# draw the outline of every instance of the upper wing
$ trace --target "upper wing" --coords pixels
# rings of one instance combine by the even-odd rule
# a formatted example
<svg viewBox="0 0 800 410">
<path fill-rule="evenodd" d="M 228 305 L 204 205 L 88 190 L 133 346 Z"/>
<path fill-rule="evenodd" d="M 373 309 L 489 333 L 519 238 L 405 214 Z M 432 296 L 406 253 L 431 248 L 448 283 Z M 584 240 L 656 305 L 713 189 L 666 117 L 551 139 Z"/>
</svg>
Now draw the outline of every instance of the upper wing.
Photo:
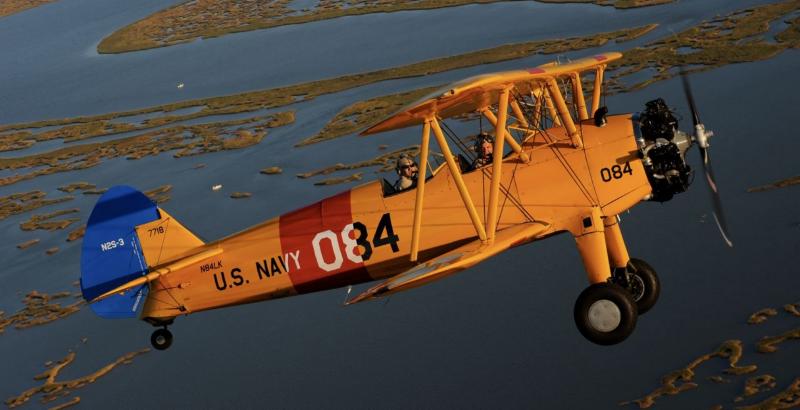
<svg viewBox="0 0 800 410">
<path fill-rule="evenodd" d="M 483 243 L 477 239 L 427 262 L 420 264 L 409 270 L 393 277 L 367 290 L 346 303 L 348 305 L 374 298 L 385 296 L 429 283 L 468 268 L 486 259 L 510 248 L 530 241 L 546 233 L 550 225 L 542 222 L 534 222 L 517 225 L 498 231 L 493 243 Z"/>
<path fill-rule="evenodd" d="M 549 63 L 530 69 L 499 72 L 471 77 L 441 89 L 402 109 L 389 118 L 385 119 L 362 132 L 363 136 L 422 124 L 429 115 L 434 114 L 440 118 L 447 118 L 475 111 L 497 102 L 500 91 L 511 85 L 524 94 L 548 78 L 559 77 L 589 70 L 621 58 L 623 54 L 616 52 L 609 52 L 563 64 Z"/>
</svg>

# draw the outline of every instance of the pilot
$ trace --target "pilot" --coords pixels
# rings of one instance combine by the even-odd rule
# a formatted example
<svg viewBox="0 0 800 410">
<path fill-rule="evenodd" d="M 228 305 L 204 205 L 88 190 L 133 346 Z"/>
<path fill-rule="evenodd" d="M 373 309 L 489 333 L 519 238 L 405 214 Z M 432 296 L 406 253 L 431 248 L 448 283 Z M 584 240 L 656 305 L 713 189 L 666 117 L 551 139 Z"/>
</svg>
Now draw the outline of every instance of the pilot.
<svg viewBox="0 0 800 410">
<path fill-rule="evenodd" d="M 475 142 L 474 149 L 478 156 L 472 163 L 472 170 L 476 169 L 492 163 L 493 157 L 493 148 L 494 140 L 492 136 L 482 131 L 477 137 Z"/>
<path fill-rule="evenodd" d="M 396 192 L 400 192 L 412 188 L 416 186 L 418 173 L 417 164 L 410 158 L 406 154 L 402 154 L 396 163 L 396 171 L 399 177 L 393 186 Z"/>
</svg>

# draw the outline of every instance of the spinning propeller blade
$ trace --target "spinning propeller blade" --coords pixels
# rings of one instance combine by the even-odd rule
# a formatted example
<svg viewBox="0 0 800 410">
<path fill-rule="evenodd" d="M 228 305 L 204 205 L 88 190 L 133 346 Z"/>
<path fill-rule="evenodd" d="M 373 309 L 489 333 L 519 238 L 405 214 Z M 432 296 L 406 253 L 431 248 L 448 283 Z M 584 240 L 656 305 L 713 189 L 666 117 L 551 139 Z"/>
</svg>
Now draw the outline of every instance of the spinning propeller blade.
<svg viewBox="0 0 800 410">
<path fill-rule="evenodd" d="M 687 73 L 681 68 L 681 75 L 683 87 L 692 116 L 695 133 L 694 137 L 700 152 L 705 179 L 708 186 L 711 197 L 713 209 L 713 215 L 716 223 L 724 240 L 729 247 L 733 247 L 723 209 L 721 199 L 714 174 L 710 159 L 708 138 L 713 136 L 713 132 L 707 131 L 700 121 Z"/>
<path fill-rule="evenodd" d="M 703 167 L 707 182 L 709 187 L 713 205 L 713 213 L 714 217 L 723 239 L 729 247 L 733 247 L 733 243 L 730 239 L 729 233 L 723 209 L 720 195 L 718 191 L 712 167 L 709 158 L 707 149 L 701 149 L 704 158 Z"/>
<path fill-rule="evenodd" d="M 681 67 L 681 76 L 684 92 L 687 99 L 692 116 L 693 120 L 693 125 L 696 127 L 700 122 L 698 111 L 697 111 L 690 84 L 688 79 L 688 75 L 686 71 Z"/>
</svg>

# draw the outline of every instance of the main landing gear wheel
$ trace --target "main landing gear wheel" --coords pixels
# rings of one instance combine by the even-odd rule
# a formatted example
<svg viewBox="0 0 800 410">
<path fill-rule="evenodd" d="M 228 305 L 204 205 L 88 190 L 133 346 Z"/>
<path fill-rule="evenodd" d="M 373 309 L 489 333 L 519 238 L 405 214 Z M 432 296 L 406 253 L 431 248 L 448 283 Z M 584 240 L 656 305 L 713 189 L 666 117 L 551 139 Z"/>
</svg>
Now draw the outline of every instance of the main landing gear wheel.
<svg viewBox="0 0 800 410">
<path fill-rule="evenodd" d="M 660 294 L 660 281 L 655 271 L 647 262 L 635 258 L 631 258 L 629 263 L 628 272 L 628 280 L 629 284 L 628 288 L 637 306 L 639 315 L 643 314 L 652 308 L 656 303 Z"/>
<path fill-rule="evenodd" d="M 577 326 L 582 335 L 590 341 L 600 345 L 611 345 L 619 343 L 626 339 L 634 330 L 638 314 L 636 305 L 627 291 L 618 285 L 611 283 L 599 283 L 590 286 L 582 292 L 576 301 L 574 312 L 574 318 Z"/>
<path fill-rule="evenodd" d="M 171 346 L 172 342 L 173 336 L 171 332 L 165 328 L 161 328 L 163 329 L 158 329 L 153 332 L 150 339 L 153 347 L 158 350 L 165 350 Z"/>
</svg>

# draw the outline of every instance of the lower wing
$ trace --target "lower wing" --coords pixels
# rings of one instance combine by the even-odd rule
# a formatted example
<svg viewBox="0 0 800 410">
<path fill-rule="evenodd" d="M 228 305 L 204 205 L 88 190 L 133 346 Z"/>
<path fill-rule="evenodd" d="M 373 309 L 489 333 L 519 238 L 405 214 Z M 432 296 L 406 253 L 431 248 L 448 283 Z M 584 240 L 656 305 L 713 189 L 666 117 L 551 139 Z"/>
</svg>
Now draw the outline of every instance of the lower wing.
<svg viewBox="0 0 800 410">
<path fill-rule="evenodd" d="M 349 305 L 367 300 L 390 295 L 402 291 L 423 285 L 461 271 L 512 247 L 526 243 L 541 236 L 548 231 L 550 225 L 542 222 L 533 222 L 516 225 L 497 231 L 493 243 L 482 243 L 480 239 L 475 240 L 429 261 L 420 264 L 405 272 L 399 274 L 369 289 L 350 300 L 345 305 Z"/>
</svg>

